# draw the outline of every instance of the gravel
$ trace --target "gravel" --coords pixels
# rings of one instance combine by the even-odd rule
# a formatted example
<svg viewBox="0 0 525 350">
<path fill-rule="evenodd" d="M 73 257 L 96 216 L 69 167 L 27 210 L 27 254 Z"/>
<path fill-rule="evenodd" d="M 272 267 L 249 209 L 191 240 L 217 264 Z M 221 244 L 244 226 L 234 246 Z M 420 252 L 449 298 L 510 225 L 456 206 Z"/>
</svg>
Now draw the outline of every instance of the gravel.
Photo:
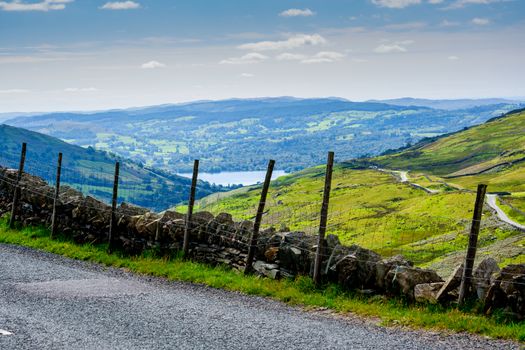
<svg viewBox="0 0 525 350">
<path fill-rule="evenodd" d="M 466 334 L 445 335 L 431 332 L 413 331 L 380 327 L 358 318 L 344 318 L 318 312 L 309 312 L 274 301 L 210 288 L 203 286 L 135 275 L 121 270 L 106 268 L 96 264 L 81 262 L 26 248 L 0 244 L 0 349 L 288 349 L 519 349 L 519 344 L 513 342 L 493 340 Z"/>
</svg>

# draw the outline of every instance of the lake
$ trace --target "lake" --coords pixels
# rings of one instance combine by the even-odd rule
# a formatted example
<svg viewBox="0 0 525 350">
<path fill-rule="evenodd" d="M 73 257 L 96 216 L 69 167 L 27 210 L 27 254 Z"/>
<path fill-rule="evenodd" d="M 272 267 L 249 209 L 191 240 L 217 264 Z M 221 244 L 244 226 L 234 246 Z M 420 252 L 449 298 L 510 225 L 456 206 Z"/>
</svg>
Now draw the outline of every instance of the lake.
<svg viewBox="0 0 525 350">
<path fill-rule="evenodd" d="M 265 180 L 266 171 L 241 171 L 237 172 L 232 172 L 208 173 L 199 173 L 198 179 L 204 180 L 214 184 L 228 186 L 226 185 L 240 184 L 244 186 L 251 185 L 261 182 L 261 183 Z M 272 176 L 272 180 L 287 174 L 284 170 L 274 170 Z M 193 174 L 189 173 L 179 173 L 178 175 L 185 177 L 191 178 Z"/>
</svg>

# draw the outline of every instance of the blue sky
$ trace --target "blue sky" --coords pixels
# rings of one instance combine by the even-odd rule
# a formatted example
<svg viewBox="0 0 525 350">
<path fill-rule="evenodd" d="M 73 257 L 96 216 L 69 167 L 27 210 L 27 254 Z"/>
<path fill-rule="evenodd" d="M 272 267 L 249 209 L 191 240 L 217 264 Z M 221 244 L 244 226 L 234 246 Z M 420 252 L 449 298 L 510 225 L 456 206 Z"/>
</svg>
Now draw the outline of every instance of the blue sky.
<svg viewBox="0 0 525 350">
<path fill-rule="evenodd" d="M 525 0 L 323 0 L 319 1 L 253 0 L 149 0 L 121 1 L 71 0 L 0 0 L 0 112 L 17 111 L 78 110 L 123 107 L 204 99 L 289 95 L 306 97 L 319 96 L 337 96 L 355 100 L 377 99 L 407 96 L 431 98 L 495 97 L 512 97 L 525 96 L 521 73 L 525 54 Z"/>
</svg>

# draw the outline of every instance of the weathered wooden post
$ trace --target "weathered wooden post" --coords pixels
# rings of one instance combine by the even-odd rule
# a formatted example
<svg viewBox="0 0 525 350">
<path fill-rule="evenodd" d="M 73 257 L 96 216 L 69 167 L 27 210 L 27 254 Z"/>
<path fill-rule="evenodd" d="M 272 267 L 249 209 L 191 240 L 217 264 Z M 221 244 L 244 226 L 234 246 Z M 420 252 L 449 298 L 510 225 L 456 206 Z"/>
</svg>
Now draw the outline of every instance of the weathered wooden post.
<svg viewBox="0 0 525 350">
<path fill-rule="evenodd" d="M 9 223 L 9 227 L 13 229 L 16 213 L 18 208 L 20 193 L 19 183 L 20 183 L 24 169 L 26 154 L 27 144 L 24 142 L 22 145 L 21 155 L 20 159 L 19 168 L 16 179 L 12 205 L 11 215 Z"/>
<path fill-rule="evenodd" d="M 113 236 L 116 223 L 116 218 L 115 214 L 117 203 L 119 175 L 119 162 L 116 162 L 115 165 L 114 181 L 113 188 L 112 201 L 110 221 L 108 240 L 108 251 L 111 253 L 114 247 L 114 238 Z"/>
<path fill-rule="evenodd" d="M 56 176 L 56 180 L 54 198 L 53 203 L 52 220 L 51 229 L 51 233 L 50 237 L 52 238 L 54 237 L 56 233 L 57 219 L 56 220 L 57 212 L 56 208 L 58 201 L 60 189 L 61 170 L 62 164 L 62 153 L 58 153 L 58 158 Z"/>
<path fill-rule="evenodd" d="M 477 193 L 471 228 L 466 256 L 463 271 L 458 300 L 458 304 L 462 304 L 466 294 L 471 284 L 473 266 L 476 254 L 478 238 L 483 210 L 484 200 L 486 193 L 487 185 L 483 184 L 479 184 L 477 188 Z"/>
<path fill-rule="evenodd" d="M 184 237 L 183 244 L 183 252 L 185 257 L 188 255 L 189 247 L 190 232 L 191 228 L 191 222 L 193 211 L 195 199 L 195 195 L 197 183 L 198 172 L 199 164 L 199 160 L 195 159 L 194 162 L 192 181 L 191 186 L 189 198 L 188 208 L 186 218 Z"/>
<path fill-rule="evenodd" d="M 274 160 L 270 160 L 268 165 L 265 179 L 262 190 L 259 204 L 254 224 L 253 232 L 252 232 L 250 240 L 250 245 L 246 262 L 246 265 L 244 273 L 249 274 L 252 269 L 252 265 L 257 248 L 258 238 L 259 231 L 266 202 L 267 195 L 272 175 L 275 162 Z"/>
<path fill-rule="evenodd" d="M 315 284 L 319 285 L 320 281 L 320 277 L 322 256 L 327 223 L 328 209 L 330 196 L 332 176 L 334 159 L 334 152 L 329 152 L 328 154 L 325 178 L 325 183 L 323 195 L 323 200 L 321 210 L 319 233 L 317 246 L 316 251 L 314 267 L 313 278 Z"/>
</svg>

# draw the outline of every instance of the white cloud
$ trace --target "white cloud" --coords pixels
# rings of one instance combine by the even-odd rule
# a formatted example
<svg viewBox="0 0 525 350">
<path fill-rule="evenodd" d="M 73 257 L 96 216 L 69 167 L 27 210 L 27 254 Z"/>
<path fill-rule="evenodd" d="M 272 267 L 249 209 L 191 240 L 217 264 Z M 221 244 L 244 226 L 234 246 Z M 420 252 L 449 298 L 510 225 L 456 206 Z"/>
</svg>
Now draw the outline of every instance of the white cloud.
<svg viewBox="0 0 525 350">
<path fill-rule="evenodd" d="M 100 9 L 109 10 L 124 10 L 137 9 L 141 7 L 142 6 L 138 3 L 134 1 L 115 1 L 113 2 L 108 2 L 101 6 Z"/>
<path fill-rule="evenodd" d="M 407 46 L 412 44 L 415 42 L 411 40 L 406 40 L 404 41 L 398 41 L 390 43 L 382 44 L 375 48 L 374 52 L 383 54 L 386 53 L 394 53 L 407 52 L 408 50 Z"/>
<path fill-rule="evenodd" d="M 318 34 L 309 35 L 303 34 L 299 34 L 289 37 L 288 39 L 279 41 L 264 41 L 253 43 L 249 43 L 238 46 L 239 49 L 257 51 L 281 50 L 298 48 L 304 46 L 309 45 L 314 46 L 326 43 L 326 39 Z"/>
<path fill-rule="evenodd" d="M 509 0 L 457 0 L 451 4 L 447 7 L 445 8 L 450 9 L 455 9 L 462 8 L 468 5 L 487 5 L 493 3 L 508 1 L 511 1 Z"/>
<path fill-rule="evenodd" d="M 93 87 L 82 88 L 78 88 L 75 87 L 71 88 L 65 88 L 64 91 L 67 92 L 93 92 L 98 91 L 98 89 Z"/>
<path fill-rule="evenodd" d="M 427 26 L 427 22 L 416 21 L 418 22 L 410 22 L 393 24 L 385 25 L 384 27 L 385 29 L 396 30 L 412 30 L 419 29 L 423 28 Z"/>
<path fill-rule="evenodd" d="M 475 18 L 471 20 L 471 22 L 472 24 L 481 26 L 488 25 L 490 22 L 490 20 L 485 18 Z"/>
<path fill-rule="evenodd" d="M 328 51 L 324 51 L 318 53 L 312 57 L 302 60 L 301 63 L 309 64 L 318 63 L 330 63 L 342 60 L 344 58 L 344 54 L 339 53 L 339 52 Z"/>
<path fill-rule="evenodd" d="M 440 23 L 440 26 L 445 27 L 450 27 L 457 26 L 461 23 L 453 21 L 450 21 L 446 19 L 444 20 Z"/>
<path fill-rule="evenodd" d="M 454 55 L 450 56 L 449 55 L 448 60 L 456 61 L 454 60 L 459 60 L 459 57 Z"/>
<path fill-rule="evenodd" d="M 254 74 L 250 73 L 242 73 L 240 76 L 240 77 L 245 78 L 250 78 L 254 77 Z"/>
<path fill-rule="evenodd" d="M 234 57 L 226 59 L 223 60 L 218 63 L 220 64 L 253 64 L 258 63 L 264 61 L 268 59 L 268 57 L 259 53 L 253 52 L 254 53 L 249 53 L 240 57 Z"/>
<path fill-rule="evenodd" d="M 20 0 L 14 0 L 10 2 L 4 1 L 0 1 L 0 9 L 4 11 L 41 11 L 45 12 L 53 10 L 62 10 L 66 8 L 66 4 L 73 2 L 75 0 L 45 0 L 40 2 L 34 3 L 30 3 L 24 2 Z"/>
<path fill-rule="evenodd" d="M 394 8 L 400 9 L 408 6 L 420 4 L 422 0 L 371 0 L 373 4 L 374 4 L 381 7 Z"/>
<path fill-rule="evenodd" d="M 428 3 L 433 4 L 439 4 L 443 3 L 444 0 L 428 0 Z"/>
<path fill-rule="evenodd" d="M 0 90 L 0 94 L 15 94 L 26 93 L 30 92 L 30 90 L 24 89 L 8 89 L 4 90 Z"/>
<path fill-rule="evenodd" d="M 339 61 L 345 57 L 345 55 L 341 53 L 332 51 L 322 51 L 312 56 L 309 56 L 301 54 L 284 53 L 277 56 L 276 59 L 279 61 L 298 61 L 301 63 L 309 64 L 314 63 L 330 63 L 334 62 Z"/>
<path fill-rule="evenodd" d="M 142 64 L 141 67 L 143 69 L 151 69 L 162 68 L 166 67 L 166 64 L 154 60 Z"/>
<path fill-rule="evenodd" d="M 305 17 L 310 16 L 314 16 L 316 12 L 314 12 L 308 8 L 302 9 L 291 8 L 280 13 L 279 16 L 284 17 L 294 17 L 301 16 Z"/>
<path fill-rule="evenodd" d="M 282 53 L 276 57 L 277 60 L 282 61 L 299 61 L 303 60 L 307 58 L 305 55 L 300 54 L 286 53 Z"/>
</svg>

